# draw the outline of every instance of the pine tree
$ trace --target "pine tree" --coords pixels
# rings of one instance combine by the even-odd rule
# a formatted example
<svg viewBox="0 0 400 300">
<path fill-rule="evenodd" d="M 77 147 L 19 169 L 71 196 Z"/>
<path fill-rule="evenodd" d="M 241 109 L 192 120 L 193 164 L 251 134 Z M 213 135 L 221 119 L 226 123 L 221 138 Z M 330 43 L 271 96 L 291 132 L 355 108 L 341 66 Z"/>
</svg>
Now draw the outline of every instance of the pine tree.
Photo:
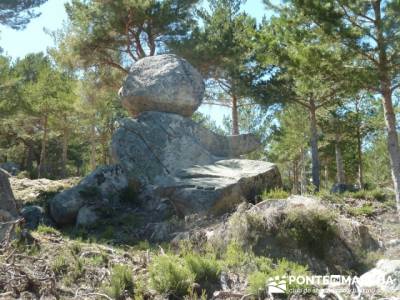
<svg viewBox="0 0 400 300">
<path fill-rule="evenodd" d="M 209 8 L 200 9 L 198 13 L 202 24 L 193 29 L 189 38 L 181 40 L 175 40 L 169 43 L 170 49 L 189 60 L 202 74 L 207 80 L 207 91 L 206 95 L 207 103 L 229 107 L 231 111 L 231 135 L 239 135 L 239 111 L 242 101 L 255 95 L 256 85 L 270 69 L 259 69 L 254 59 L 254 46 L 253 42 L 256 32 L 256 20 L 240 10 L 244 0 L 209 0 Z"/>
<path fill-rule="evenodd" d="M 268 64 L 276 64 L 279 69 L 278 73 L 282 83 L 287 86 L 283 90 L 285 97 L 284 101 L 295 102 L 304 107 L 308 113 L 310 128 L 310 139 L 312 162 L 312 178 L 314 187 L 317 192 L 320 186 L 320 163 L 318 145 L 319 135 L 318 131 L 317 110 L 337 103 L 343 96 L 347 92 L 350 72 L 343 68 L 346 58 L 346 53 L 341 50 L 338 44 L 332 43 L 319 28 L 314 26 L 305 18 L 290 7 L 283 7 L 278 9 L 279 17 L 275 17 L 270 21 L 265 21 L 260 33 L 262 42 L 259 51 L 259 60 L 264 61 Z"/>
<path fill-rule="evenodd" d="M 400 28 L 400 2 L 396 0 L 374 0 L 370 1 L 358 0 L 353 1 L 337 0 L 327 2 L 314 0 L 292 0 L 294 7 L 313 21 L 315 25 L 323 29 L 331 38 L 340 43 L 354 54 L 356 61 L 355 68 L 362 68 L 369 73 L 372 80 L 365 83 L 365 88 L 374 91 L 382 96 L 387 134 L 387 141 L 398 211 L 400 216 L 400 149 L 396 127 L 397 123 L 393 103 L 393 94 L 400 86 L 400 45 L 398 36 Z"/>
<path fill-rule="evenodd" d="M 167 42 L 172 39 L 178 39 L 186 35 L 193 21 L 192 8 L 199 0 L 148 0 L 144 1 L 140 0 L 88 1 L 74 0 L 66 5 L 66 10 L 69 17 L 69 23 L 64 32 L 58 33 L 60 51 L 70 56 L 70 64 L 76 64 L 82 67 L 106 66 L 118 69 L 123 73 L 127 73 L 134 62 L 146 56 L 151 56 L 163 51 Z"/>
<path fill-rule="evenodd" d="M 39 16 L 41 14 L 33 10 L 38 7 L 48 0 L 2 0 L 0 3 L 0 24 L 10 27 L 17 30 L 24 29 L 31 19 Z"/>
</svg>

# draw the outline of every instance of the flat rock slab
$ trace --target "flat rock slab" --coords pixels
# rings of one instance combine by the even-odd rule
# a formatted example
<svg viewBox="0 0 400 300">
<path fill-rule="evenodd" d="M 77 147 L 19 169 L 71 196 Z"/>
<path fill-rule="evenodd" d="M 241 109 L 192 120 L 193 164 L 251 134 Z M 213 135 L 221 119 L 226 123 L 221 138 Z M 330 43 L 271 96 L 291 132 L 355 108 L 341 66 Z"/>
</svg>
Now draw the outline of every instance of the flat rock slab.
<svg viewBox="0 0 400 300">
<path fill-rule="evenodd" d="M 122 100 L 122 105 L 134 116 L 145 111 L 156 111 L 176 113 L 185 116 L 190 117 L 201 104 L 204 93 L 205 87 L 203 79 L 198 71 L 185 60 L 175 55 L 167 54 L 143 58 L 133 65 L 119 93 Z"/>
<path fill-rule="evenodd" d="M 281 178 L 278 169 L 274 164 L 262 161 L 239 159 L 220 160 L 213 164 L 201 166 L 195 166 L 179 171 L 174 178 L 169 177 L 163 178 L 159 178 L 157 184 L 159 187 L 157 191 L 161 197 L 166 197 L 174 204 L 175 208 L 180 215 L 186 215 L 195 213 L 216 214 L 225 213 L 235 208 L 240 203 L 244 201 L 254 201 L 255 196 L 259 194 L 264 190 L 279 187 L 281 186 Z"/>
</svg>

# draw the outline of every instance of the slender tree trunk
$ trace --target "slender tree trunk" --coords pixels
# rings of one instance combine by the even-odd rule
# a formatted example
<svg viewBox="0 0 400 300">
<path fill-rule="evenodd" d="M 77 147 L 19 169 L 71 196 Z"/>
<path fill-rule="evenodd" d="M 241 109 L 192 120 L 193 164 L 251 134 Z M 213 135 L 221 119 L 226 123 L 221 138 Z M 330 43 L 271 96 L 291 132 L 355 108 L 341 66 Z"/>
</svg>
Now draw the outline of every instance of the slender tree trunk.
<svg viewBox="0 0 400 300">
<path fill-rule="evenodd" d="M 356 132 L 357 138 L 357 147 L 358 165 L 358 182 L 360 189 L 362 189 L 364 185 L 363 176 L 363 167 L 362 148 L 362 140 L 361 135 L 360 128 L 357 128 L 357 134 Z"/>
<path fill-rule="evenodd" d="M 345 174 L 344 170 L 342 154 L 340 146 L 340 138 L 339 134 L 336 134 L 335 139 L 335 155 L 336 159 L 337 179 L 337 183 L 341 184 L 345 183 Z"/>
<path fill-rule="evenodd" d="M 300 179 L 300 175 L 301 169 L 300 160 L 295 160 L 293 163 L 293 180 L 292 193 L 295 194 L 299 194 Z"/>
<path fill-rule="evenodd" d="M 324 185 L 325 189 L 328 189 L 328 168 L 327 163 L 329 162 L 326 162 L 324 166 Z"/>
<path fill-rule="evenodd" d="M 312 101 L 314 100 L 310 101 L 310 106 L 309 110 L 310 114 L 310 122 L 311 142 L 311 146 L 312 168 L 312 184 L 313 182 L 315 192 L 318 192 L 320 188 L 320 168 L 318 150 L 318 135 L 317 128 L 316 111 L 316 107 L 314 101 Z"/>
<path fill-rule="evenodd" d="M 385 84 L 383 92 L 383 105 L 384 109 L 385 121 L 388 133 L 387 141 L 390 160 L 391 166 L 392 176 L 396 198 L 397 208 L 400 217 L 400 151 L 397 131 L 396 128 L 396 118 L 393 107 L 391 90 L 389 84 Z"/>
<path fill-rule="evenodd" d="M 27 147 L 27 155 L 25 169 L 31 174 L 33 170 L 33 163 L 35 154 L 34 153 L 34 146 L 32 141 L 29 141 Z"/>
<path fill-rule="evenodd" d="M 383 5 L 383 1 L 373 1 L 372 4 L 375 14 L 375 20 L 377 48 L 379 53 L 379 62 L 378 69 L 381 87 L 382 99 L 384 110 L 385 121 L 388 133 L 387 139 L 388 149 L 390 160 L 393 181 L 396 198 L 398 216 L 400 217 L 400 151 L 396 126 L 396 116 L 393 108 L 391 83 L 391 73 L 387 53 L 388 49 L 384 34 L 384 26 L 382 21 L 381 6 Z"/>
<path fill-rule="evenodd" d="M 68 144 L 69 132 L 68 127 L 65 126 L 63 130 L 62 147 L 62 178 L 66 178 L 67 176 L 67 168 L 68 154 L 67 156 L 68 150 Z"/>
<path fill-rule="evenodd" d="M 237 99 L 235 95 L 233 95 L 232 98 L 232 135 L 239 135 L 239 131 L 238 116 L 238 103 Z"/>
<path fill-rule="evenodd" d="M 302 195 L 306 193 L 307 185 L 307 181 L 306 166 L 305 155 L 305 151 L 302 147 L 301 152 L 301 177 L 300 181 L 301 181 L 300 191 Z"/>
<path fill-rule="evenodd" d="M 93 124 L 91 125 L 90 142 L 90 149 L 91 147 L 90 156 L 90 161 L 91 169 L 92 171 L 96 169 L 96 132 L 95 125 Z"/>
<path fill-rule="evenodd" d="M 47 152 L 46 154 L 47 149 L 46 148 L 47 144 L 48 132 L 48 117 L 49 116 L 45 115 L 43 117 L 43 134 L 41 147 L 40 162 L 38 173 L 38 178 L 41 178 L 45 176 L 46 174 L 46 160 Z"/>
</svg>

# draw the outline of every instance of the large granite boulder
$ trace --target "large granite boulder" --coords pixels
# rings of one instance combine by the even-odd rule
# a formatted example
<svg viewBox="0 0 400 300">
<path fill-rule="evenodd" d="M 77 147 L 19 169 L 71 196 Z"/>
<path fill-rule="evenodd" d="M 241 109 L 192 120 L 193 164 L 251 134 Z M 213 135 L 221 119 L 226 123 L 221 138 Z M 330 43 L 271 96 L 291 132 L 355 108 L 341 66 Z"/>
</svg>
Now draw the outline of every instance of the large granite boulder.
<svg viewBox="0 0 400 300">
<path fill-rule="evenodd" d="M 277 259 L 285 258 L 308 266 L 313 273 L 323 275 L 328 271 L 334 274 L 344 274 L 350 271 L 364 271 L 364 254 L 369 251 L 375 251 L 380 248 L 376 238 L 371 234 L 366 226 L 356 221 L 340 216 L 332 207 L 324 205 L 320 200 L 314 198 L 298 196 L 292 196 L 284 200 L 267 200 L 254 205 L 248 204 L 239 206 L 238 210 L 223 223 L 207 232 L 208 241 L 218 248 L 223 248 L 233 241 L 242 247 L 252 249 L 256 254 Z"/>
<path fill-rule="evenodd" d="M 115 162 L 120 164 L 129 178 L 137 178 L 144 183 L 156 184 L 161 177 L 174 176 L 181 170 L 197 165 L 209 165 L 221 160 L 237 157 L 255 150 L 260 147 L 260 143 L 253 135 L 223 136 L 218 135 L 187 118 L 174 114 L 158 112 L 145 112 L 135 119 L 127 118 L 121 121 L 119 126 L 112 138 L 112 155 Z"/>
<path fill-rule="evenodd" d="M 63 191 L 50 200 L 49 206 L 50 214 L 53 219 L 56 223 L 61 225 L 74 223 L 81 208 L 94 202 L 96 205 L 106 207 L 110 205 L 120 197 L 129 187 L 129 182 L 121 168 L 115 164 L 113 166 L 99 167 L 89 175 L 82 180 L 78 185 L 70 189 Z"/>
<path fill-rule="evenodd" d="M 190 117 L 196 109 L 200 106 L 204 93 L 205 86 L 202 78 L 198 71 L 191 66 L 187 61 L 175 55 L 166 54 L 155 56 L 147 57 L 140 60 L 133 65 L 119 93 L 124 107 L 134 116 L 145 111 L 155 111 L 175 113 L 185 116 Z"/>
<path fill-rule="evenodd" d="M 162 198 L 167 198 L 173 203 L 176 210 L 180 215 L 187 215 L 195 213 L 217 214 L 226 212 L 233 209 L 240 203 L 244 201 L 252 202 L 255 200 L 255 196 L 260 194 L 265 190 L 281 186 L 281 178 L 276 165 L 267 162 L 241 159 L 231 159 L 229 160 L 222 160 L 210 165 L 195 166 L 179 171 L 175 177 L 166 177 L 158 182 L 157 192 Z"/>
<path fill-rule="evenodd" d="M 18 214 L 14 197 L 11 188 L 8 177 L 9 177 L 7 173 L 0 169 L 0 223 L 6 223 L 16 219 Z M 0 224 L 0 242 L 3 240 L 6 234 L 9 230 L 10 225 L 4 224 Z"/>
</svg>

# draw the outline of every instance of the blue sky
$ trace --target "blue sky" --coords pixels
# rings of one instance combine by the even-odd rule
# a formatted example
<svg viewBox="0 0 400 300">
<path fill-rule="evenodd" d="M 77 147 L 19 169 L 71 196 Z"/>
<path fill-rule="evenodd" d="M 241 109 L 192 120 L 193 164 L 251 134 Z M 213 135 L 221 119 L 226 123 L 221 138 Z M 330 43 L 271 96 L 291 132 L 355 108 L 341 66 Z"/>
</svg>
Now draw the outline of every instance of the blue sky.
<svg viewBox="0 0 400 300">
<path fill-rule="evenodd" d="M 54 31 L 61 28 L 67 17 L 64 8 L 64 4 L 69 0 L 49 0 L 38 10 L 42 13 L 40 17 L 32 20 L 28 25 L 26 29 L 22 31 L 17 31 L 0 25 L 0 47 L 4 49 L 5 54 L 15 59 L 19 57 L 23 57 L 29 53 L 42 51 L 45 52 L 47 48 L 53 46 L 53 40 L 44 30 Z M 257 18 L 260 21 L 266 12 L 265 7 L 261 0 L 247 0 L 244 9 L 248 14 Z M 222 124 L 222 120 L 224 115 L 229 113 L 229 109 L 224 109 L 215 106 L 203 105 L 200 109 L 201 112 L 211 116 L 218 124 Z"/>
</svg>

